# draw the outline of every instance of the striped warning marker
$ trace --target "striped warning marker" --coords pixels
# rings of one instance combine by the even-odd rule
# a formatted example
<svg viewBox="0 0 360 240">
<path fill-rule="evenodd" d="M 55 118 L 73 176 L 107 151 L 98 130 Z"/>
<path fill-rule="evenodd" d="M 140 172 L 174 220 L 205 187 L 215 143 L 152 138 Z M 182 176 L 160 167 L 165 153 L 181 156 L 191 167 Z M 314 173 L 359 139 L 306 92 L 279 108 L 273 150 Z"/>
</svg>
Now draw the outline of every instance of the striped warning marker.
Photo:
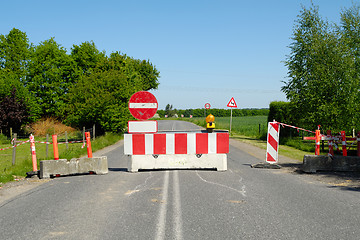
<svg viewBox="0 0 360 240">
<path fill-rule="evenodd" d="M 280 129 L 279 128 L 279 124 L 276 122 L 269 122 L 268 125 L 267 147 L 266 162 L 273 164 L 278 162 L 278 153 L 279 137 L 279 133 Z"/>
<path fill-rule="evenodd" d="M 128 134 L 124 134 L 124 153 L 127 155 L 142 155 L 153 154 L 157 155 L 166 154 L 225 154 L 229 152 L 229 135 L 228 131 L 223 133 L 170 133 Z"/>
</svg>

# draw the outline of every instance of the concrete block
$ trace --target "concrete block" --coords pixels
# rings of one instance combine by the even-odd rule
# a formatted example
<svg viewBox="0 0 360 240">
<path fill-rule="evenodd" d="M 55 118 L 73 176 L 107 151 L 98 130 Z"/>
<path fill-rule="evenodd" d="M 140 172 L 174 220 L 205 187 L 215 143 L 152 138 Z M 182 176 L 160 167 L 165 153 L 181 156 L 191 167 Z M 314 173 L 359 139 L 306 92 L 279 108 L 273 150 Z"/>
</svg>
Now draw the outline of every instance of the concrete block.
<svg viewBox="0 0 360 240">
<path fill-rule="evenodd" d="M 200 155 L 188 154 L 169 154 L 165 155 L 132 155 L 128 156 L 128 172 L 138 172 L 139 169 L 144 169 L 148 170 L 155 169 L 215 169 L 218 171 L 227 171 L 227 154 L 204 154 Z"/>
<path fill-rule="evenodd" d="M 303 165 L 302 170 L 305 172 L 311 173 L 315 173 L 317 171 L 360 171 L 360 157 L 352 156 L 334 156 L 332 157 L 324 155 L 305 155 L 303 161 Z"/>
<path fill-rule="evenodd" d="M 59 175 L 65 175 L 82 174 L 86 173 L 93 172 L 97 174 L 108 174 L 108 162 L 106 156 L 102 156 L 100 157 L 71 159 L 69 161 L 65 159 L 53 160 L 48 160 L 40 161 L 40 178 L 48 178 L 52 176 Z"/>
</svg>

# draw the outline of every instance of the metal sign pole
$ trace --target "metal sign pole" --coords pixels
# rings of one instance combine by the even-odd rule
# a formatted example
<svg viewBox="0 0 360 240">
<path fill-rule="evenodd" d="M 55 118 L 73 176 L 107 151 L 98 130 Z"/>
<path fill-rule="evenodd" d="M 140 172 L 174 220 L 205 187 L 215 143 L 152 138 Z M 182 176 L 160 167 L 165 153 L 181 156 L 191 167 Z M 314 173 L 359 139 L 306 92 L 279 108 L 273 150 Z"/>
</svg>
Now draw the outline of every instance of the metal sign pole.
<svg viewBox="0 0 360 240">
<path fill-rule="evenodd" d="M 232 120 L 232 110 L 233 110 L 231 107 L 231 111 L 230 124 L 230 129 L 229 133 L 231 136 L 231 132 Z"/>
</svg>

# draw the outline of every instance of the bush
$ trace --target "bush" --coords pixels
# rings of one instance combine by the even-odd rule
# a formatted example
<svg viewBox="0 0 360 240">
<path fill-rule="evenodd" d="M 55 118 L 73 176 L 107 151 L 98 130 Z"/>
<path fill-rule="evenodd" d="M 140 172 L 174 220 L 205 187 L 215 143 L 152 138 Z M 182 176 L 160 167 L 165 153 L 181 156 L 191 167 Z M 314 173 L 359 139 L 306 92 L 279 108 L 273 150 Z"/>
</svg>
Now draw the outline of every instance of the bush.
<svg viewBox="0 0 360 240">
<path fill-rule="evenodd" d="M 73 128 L 65 125 L 58 121 L 54 118 L 50 117 L 51 118 L 45 118 L 32 124 L 28 130 L 31 134 L 32 133 L 37 136 L 43 136 L 43 138 L 47 134 L 51 135 L 56 134 L 58 135 L 63 134 L 66 132 L 70 133 L 75 131 L 77 130 Z"/>
</svg>

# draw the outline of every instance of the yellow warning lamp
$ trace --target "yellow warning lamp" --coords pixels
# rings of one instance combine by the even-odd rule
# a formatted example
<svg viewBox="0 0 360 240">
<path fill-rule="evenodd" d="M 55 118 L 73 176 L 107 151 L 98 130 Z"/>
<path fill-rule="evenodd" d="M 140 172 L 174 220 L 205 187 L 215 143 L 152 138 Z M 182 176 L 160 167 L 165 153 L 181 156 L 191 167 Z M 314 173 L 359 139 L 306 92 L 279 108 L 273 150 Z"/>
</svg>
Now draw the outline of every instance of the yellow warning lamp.
<svg viewBox="0 0 360 240">
<path fill-rule="evenodd" d="M 212 114 L 209 114 L 206 118 L 207 126 L 207 128 L 206 126 L 208 132 L 210 133 L 214 131 L 213 130 L 215 127 L 215 122 L 214 124 L 215 118 Z"/>
</svg>

